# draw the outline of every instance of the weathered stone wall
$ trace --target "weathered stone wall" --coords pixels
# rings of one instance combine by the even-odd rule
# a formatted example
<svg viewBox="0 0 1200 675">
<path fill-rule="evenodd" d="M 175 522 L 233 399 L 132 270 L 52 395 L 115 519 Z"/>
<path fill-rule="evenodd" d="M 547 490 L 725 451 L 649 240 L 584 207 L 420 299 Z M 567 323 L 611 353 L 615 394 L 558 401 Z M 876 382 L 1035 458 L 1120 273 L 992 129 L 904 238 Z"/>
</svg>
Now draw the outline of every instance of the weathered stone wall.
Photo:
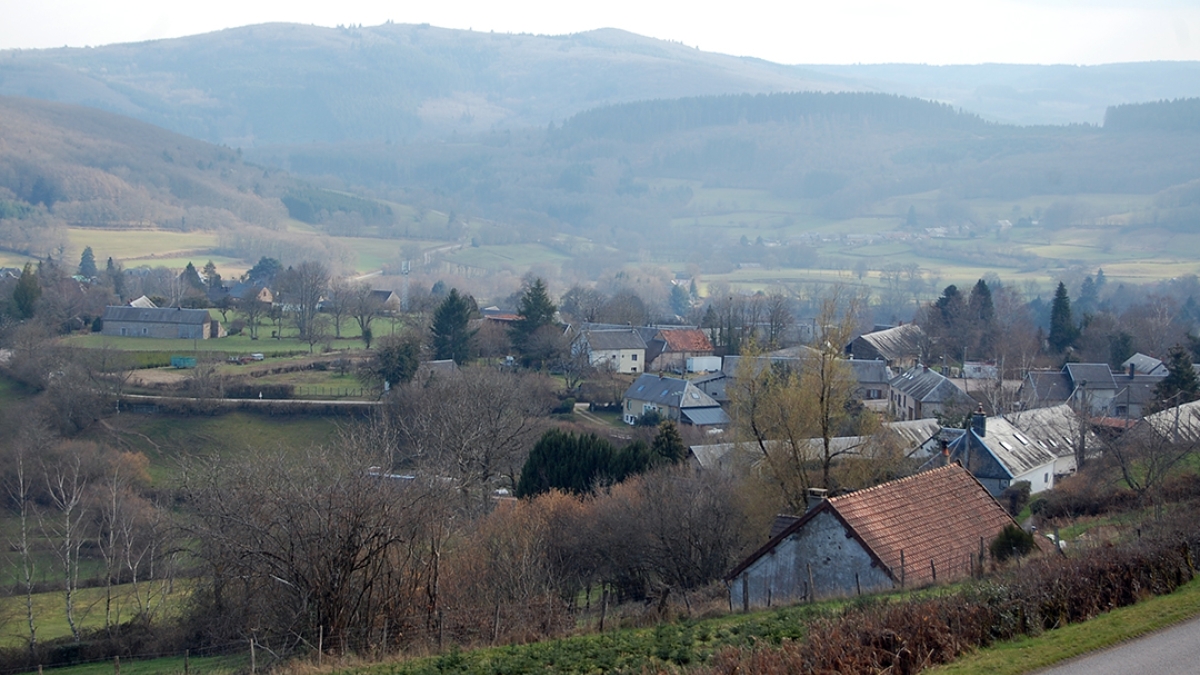
<svg viewBox="0 0 1200 675">
<path fill-rule="evenodd" d="M 822 511 L 795 533 L 783 541 L 772 551 L 761 557 L 731 582 L 731 601 L 734 608 L 758 607 L 799 602 L 809 597 L 810 578 L 814 599 L 853 595 L 893 588 L 893 583 L 886 571 L 877 566 L 858 540 L 850 536 L 840 520 L 827 511 Z"/>
</svg>

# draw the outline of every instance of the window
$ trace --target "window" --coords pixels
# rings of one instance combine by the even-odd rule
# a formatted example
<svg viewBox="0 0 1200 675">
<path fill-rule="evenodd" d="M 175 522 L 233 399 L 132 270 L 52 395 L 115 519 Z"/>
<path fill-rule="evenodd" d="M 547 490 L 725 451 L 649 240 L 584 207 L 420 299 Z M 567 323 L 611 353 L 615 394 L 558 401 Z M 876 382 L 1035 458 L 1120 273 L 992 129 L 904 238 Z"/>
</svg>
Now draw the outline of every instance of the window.
<svg viewBox="0 0 1200 675">
<path fill-rule="evenodd" d="M 1044 474 L 1044 483 L 1048 483 L 1049 481 L 1049 474 L 1048 472 Z"/>
<path fill-rule="evenodd" d="M 638 359 L 638 355 L 635 353 L 631 355 L 631 359 L 634 361 L 637 361 Z"/>
</svg>

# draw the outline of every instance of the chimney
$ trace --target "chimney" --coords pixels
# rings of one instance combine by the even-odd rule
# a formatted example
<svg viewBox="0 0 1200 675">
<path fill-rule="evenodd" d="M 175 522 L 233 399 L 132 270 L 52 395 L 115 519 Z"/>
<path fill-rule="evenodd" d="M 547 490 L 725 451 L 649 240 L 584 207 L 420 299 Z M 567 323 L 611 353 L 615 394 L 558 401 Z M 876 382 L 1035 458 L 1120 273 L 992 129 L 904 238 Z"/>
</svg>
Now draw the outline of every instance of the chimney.
<svg viewBox="0 0 1200 675">
<path fill-rule="evenodd" d="M 982 403 L 980 403 L 976 412 L 972 414 L 971 423 L 971 429 L 981 438 L 986 436 L 986 416 L 983 409 Z"/>
<path fill-rule="evenodd" d="M 809 488 L 807 492 L 806 501 L 807 511 L 811 511 L 825 501 L 826 501 L 828 491 L 820 488 Z"/>
<path fill-rule="evenodd" d="M 1134 363 L 1130 363 L 1128 370 L 1128 376 L 1131 380 L 1135 377 L 1135 371 L 1136 371 Z"/>
</svg>

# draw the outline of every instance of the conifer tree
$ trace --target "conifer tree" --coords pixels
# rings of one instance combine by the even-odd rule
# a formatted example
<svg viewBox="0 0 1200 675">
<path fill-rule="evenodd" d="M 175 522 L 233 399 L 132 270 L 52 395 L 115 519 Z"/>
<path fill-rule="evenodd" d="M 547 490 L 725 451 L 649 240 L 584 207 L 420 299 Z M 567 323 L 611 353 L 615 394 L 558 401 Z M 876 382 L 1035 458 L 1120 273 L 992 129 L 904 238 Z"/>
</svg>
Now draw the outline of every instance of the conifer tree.
<svg viewBox="0 0 1200 675">
<path fill-rule="evenodd" d="M 97 276 L 98 272 L 93 251 L 90 246 L 84 249 L 82 253 L 80 263 L 78 269 L 78 275 L 87 279 L 91 279 Z"/>
<path fill-rule="evenodd" d="M 1168 371 L 1168 375 L 1155 386 L 1154 393 L 1156 402 L 1155 407 L 1160 410 L 1172 407 L 1195 400 L 1200 399 L 1200 381 L 1193 367 L 1193 361 L 1190 353 L 1184 346 L 1177 344 L 1169 350 L 1167 359 L 1165 363 Z"/>
<path fill-rule="evenodd" d="M 1051 309 L 1051 318 L 1048 342 L 1051 348 L 1056 352 L 1061 353 L 1074 344 L 1078 334 L 1078 329 L 1073 320 L 1072 316 L 1070 300 L 1064 283 L 1060 282 L 1056 290 Z"/>
<path fill-rule="evenodd" d="M 518 313 L 519 317 L 510 327 L 510 341 L 528 366 L 535 359 L 533 339 L 538 331 L 552 324 L 557 310 L 555 304 L 551 301 L 542 278 L 537 278 L 526 290 L 519 302 Z"/>
<path fill-rule="evenodd" d="M 434 360 L 452 359 L 460 366 L 469 360 L 472 340 L 477 331 L 469 329 L 469 323 L 475 304 L 472 298 L 460 295 L 456 288 L 452 288 L 435 312 L 431 329 Z"/>
<path fill-rule="evenodd" d="M 652 459 L 656 462 L 661 462 L 671 464 L 677 464 L 686 458 L 688 450 L 674 421 L 670 420 L 665 420 L 660 423 L 658 430 L 651 444 Z"/>
</svg>

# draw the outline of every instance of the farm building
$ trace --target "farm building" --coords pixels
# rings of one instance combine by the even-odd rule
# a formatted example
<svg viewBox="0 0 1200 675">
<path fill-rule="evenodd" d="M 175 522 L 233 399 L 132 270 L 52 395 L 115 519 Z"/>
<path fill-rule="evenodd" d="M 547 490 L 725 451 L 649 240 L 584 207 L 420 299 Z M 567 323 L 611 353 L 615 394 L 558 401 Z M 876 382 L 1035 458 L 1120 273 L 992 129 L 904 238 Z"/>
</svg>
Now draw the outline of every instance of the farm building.
<svg viewBox="0 0 1200 675">
<path fill-rule="evenodd" d="M 732 605 L 746 610 L 756 607 L 954 581 L 967 577 L 979 562 L 980 553 L 1005 527 L 1015 522 L 968 471 L 955 464 L 844 495 L 815 502 L 802 517 L 780 516 L 769 541 L 727 575 Z"/>
<path fill-rule="evenodd" d="M 195 309 L 113 306 L 107 306 L 103 318 L 102 335 L 182 339 L 204 339 L 224 336 L 219 322 L 211 318 L 207 310 Z"/>
</svg>

